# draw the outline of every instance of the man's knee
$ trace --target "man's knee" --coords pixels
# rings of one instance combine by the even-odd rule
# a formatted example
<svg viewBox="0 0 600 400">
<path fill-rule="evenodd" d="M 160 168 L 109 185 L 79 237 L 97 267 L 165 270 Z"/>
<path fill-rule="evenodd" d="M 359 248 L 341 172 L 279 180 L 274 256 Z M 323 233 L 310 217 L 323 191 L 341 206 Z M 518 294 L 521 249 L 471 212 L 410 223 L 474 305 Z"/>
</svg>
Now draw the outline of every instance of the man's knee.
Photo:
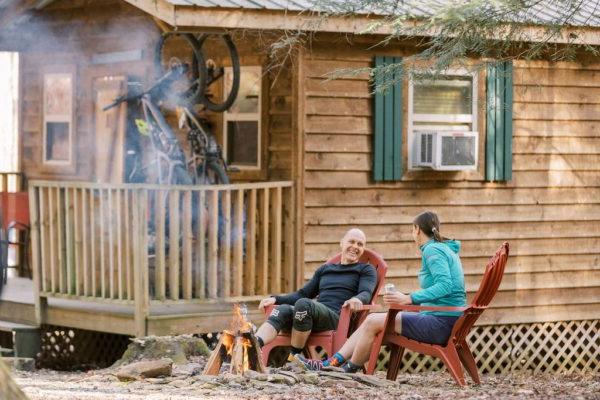
<svg viewBox="0 0 600 400">
<path fill-rule="evenodd" d="M 267 320 L 278 332 L 282 330 L 290 329 L 292 325 L 292 321 L 294 310 L 292 306 L 287 304 L 283 304 L 274 307 L 272 311 Z"/>
<path fill-rule="evenodd" d="M 313 307 L 313 301 L 310 299 L 306 298 L 302 298 L 298 300 L 297 300 L 294 305 L 294 309 L 296 312 L 301 311 L 306 311 L 311 312 Z"/>
<path fill-rule="evenodd" d="M 313 314 L 314 306 L 312 300 L 306 298 L 302 298 L 297 301 L 294 305 L 294 309 L 293 324 L 295 330 L 302 331 L 307 331 L 312 329 L 313 321 Z"/>
</svg>

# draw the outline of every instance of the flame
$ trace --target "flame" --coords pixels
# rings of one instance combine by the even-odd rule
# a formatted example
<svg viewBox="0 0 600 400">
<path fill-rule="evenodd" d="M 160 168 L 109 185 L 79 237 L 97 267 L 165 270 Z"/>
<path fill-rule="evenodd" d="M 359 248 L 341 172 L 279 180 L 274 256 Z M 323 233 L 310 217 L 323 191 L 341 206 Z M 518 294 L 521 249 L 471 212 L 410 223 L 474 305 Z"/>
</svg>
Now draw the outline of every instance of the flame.
<svg viewBox="0 0 600 400">
<path fill-rule="evenodd" d="M 244 350 L 243 355 L 243 359 L 242 374 L 246 371 L 250 369 L 249 362 L 249 350 L 252 346 L 252 342 L 247 338 L 242 338 L 242 343 L 241 341 Z"/>
<path fill-rule="evenodd" d="M 223 337 L 222 342 L 225 347 L 226 350 L 228 355 L 232 355 L 234 344 L 234 335 L 230 332 L 226 330 L 224 331 L 223 332 Z"/>
<path fill-rule="evenodd" d="M 252 324 L 246 319 L 247 313 L 247 309 L 245 305 L 241 307 L 238 303 L 234 304 L 233 317 L 232 321 L 231 326 L 233 332 L 248 331 L 252 330 Z"/>
</svg>

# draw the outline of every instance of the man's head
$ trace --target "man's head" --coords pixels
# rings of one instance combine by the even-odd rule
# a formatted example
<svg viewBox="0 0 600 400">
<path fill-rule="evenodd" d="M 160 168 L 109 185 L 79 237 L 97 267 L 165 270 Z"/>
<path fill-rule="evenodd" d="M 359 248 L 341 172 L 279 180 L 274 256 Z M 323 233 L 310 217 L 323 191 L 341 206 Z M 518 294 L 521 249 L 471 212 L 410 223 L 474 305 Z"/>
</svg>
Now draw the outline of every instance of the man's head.
<svg viewBox="0 0 600 400">
<path fill-rule="evenodd" d="M 353 228 L 346 232 L 340 243 L 341 249 L 341 264 L 351 264 L 356 263 L 363 254 L 366 243 L 366 236 L 361 230 L 357 228 Z"/>
</svg>

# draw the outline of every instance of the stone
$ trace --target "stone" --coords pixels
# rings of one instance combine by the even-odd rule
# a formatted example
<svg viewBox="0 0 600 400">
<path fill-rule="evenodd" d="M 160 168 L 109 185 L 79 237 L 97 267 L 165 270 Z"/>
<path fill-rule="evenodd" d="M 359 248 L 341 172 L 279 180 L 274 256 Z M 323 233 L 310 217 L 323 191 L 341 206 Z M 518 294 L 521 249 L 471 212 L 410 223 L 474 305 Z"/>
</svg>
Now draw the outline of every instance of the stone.
<svg viewBox="0 0 600 400">
<path fill-rule="evenodd" d="M 304 374 L 299 374 L 298 376 L 302 382 L 309 384 L 315 385 L 319 383 L 319 375 L 315 373 L 306 373 Z"/>
<path fill-rule="evenodd" d="M 278 374 L 284 375 L 294 380 L 294 383 L 298 383 L 296 382 L 300 381 L 299 375 L 291 371 L 281 370 L 277 372 L 279 373 Z"/>
<path fill-rule="evenodd" d="M 342 372 L 324 371 L 320 371 L 318 375 L 323 376 L 340 380 L 350 380 L 354 379 L 350 375 L 350 374 Z"/>
<path fill-rule="evenodd" d="M 166 358 L 158 360 L 142 361 L 123 366 L 117 371 L 116 375 L 121 381 L 134 380 L 140 378 L 153 378 L 161 376 L 170 376 L 172 372 L 172 368 L 173 360 Z"/>
<path fill-rule="evenodd" d="M 348 374 L 351 378 L 362 383 L 370 386 L 381 387 L 386 387 L 395 385 L 395 383 L 387 380 L 380 379 L 360 373 L 356 373 L 352 374 Z"/>
<path fill-rule="evenodd" d="M 244 376 L 248 379 L 262 381 L 267 381 L 268 377 L 268 374 L 262 373 L 253 370 L 249 370 L 244 372 Z"/>
<path fill-rule="evenodd" d="M 197 375 L 201 373 L 203 369 L 201 365 L 198 363 L 186 363 L 188 364 L 178 365 L 174 365 L 172 373 L 174 375 L 183 375 L 192 376 Z"/>
<path fill-rule="evenodd" d="M 276 373 L 278 374 L 273 374 L 269 375 L 267 381 L 273 383 L 292 385 L 295 383 L 295 380 L 285 375 L 280 374 Z"/>
<path fill-rule="evenodd" d="M 178 379 L 180 380 L 175 380 L 169 383 L 169 385 L 180 388 L 182 387 L 186 387 L 191 385 L 191 382 L 185 379 Z"/>
<path fill-rule="evenodd" d="M 162 337 L 156 336 L 151 336 L 133 339 L 121 359 L 113 364 L 113 368 L 118 367 L 138 361 L 145 360 L 154 360 L 167 357 L 171 359 L 175 363 L 181 365 L 188 364 L 188 357 L 199 356 L 208 356 L 210 352 L 206 344 L 202 339 L 189 335 L 180 335 L 178 336 L 166 336 Z"/>
</svg>

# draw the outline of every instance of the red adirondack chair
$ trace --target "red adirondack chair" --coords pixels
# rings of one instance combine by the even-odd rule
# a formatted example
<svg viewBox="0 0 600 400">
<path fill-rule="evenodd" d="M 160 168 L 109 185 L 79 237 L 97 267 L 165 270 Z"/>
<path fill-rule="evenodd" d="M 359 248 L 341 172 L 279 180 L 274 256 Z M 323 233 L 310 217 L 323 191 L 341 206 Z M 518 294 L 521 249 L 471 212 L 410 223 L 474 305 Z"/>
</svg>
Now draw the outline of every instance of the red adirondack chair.
<svg viewBox="0 0 600 400">
<path fill-rule="evenodd" d="M 474 324 L 481 314 L 485 310 L 496 293 L 502 279 L 509 252 L 509 245 L 505 241 L 487 264 L 480 286 L 471 303 L 468 307 L 445 307 L 423 306 L 392 304 L 388 312 L 384 329 L 375 339 L 367 369 L 367 374 L 373 374 L 376 364 L 381 345 L 386 343 L 391 349 L 387 379 L 396 380 L 403 354 L 405 349 L 441 358 L 452 376 L 458 385 L 462 386 L 466 384 L 461 366 L 461 362 L 475 383 L 480 384 L 476 363 L 466 341 L 467 336 Z M 398 334 L 394 330 L 396 314 L 401 311 L 464 311 L 462 315 L 457 321 L 446 345 L 433 345 L 412 340 Z"/>
<path fill-rule="evenodd" d="M 307 349 L 313 347 L 319 346 L 323 348 L 328 355 L 332 355 L 339 350 L 349 336 L 360 324 L 366 318 L 368 311 L 374 307 L 374 302 L 380 289 L 383 285 L 384 280 L 387 269 L 387 265 L 381 256 L 371 250 L 365 249 L 363 254 L 360 259 L 360 262 L 369 263 L 375 267 L 377 271 L 377 282 L 372 299 L 369 305 L 365 305 L 358 311 L 353 314 L 346 306 L 341 310 L 339 322 L 336 330 L 311 333 L 306 345 Z M 276 347 L 281 346 L 291 346 L 291 337 L 290 333 L 280 332 L 276 339 L 262 348 L 262 353 L 263 363 L 267 364 L 271 350 Z M 327 263 L 339 263 L 341 259 L 341 253 L 327 260 Z M 270 306 L 265 309 L 265 314 L 268 318 L 274 306 Z"/>
<path fill-rule="evenodd" d="M 5 283 L 7 278 L 7 255 L 9 246 L 21 246 L 19 268 L 28 275 L 30 275 L 28 256 L 27 258 L 29 243 L 29 228 L 30 230 L 28 192 L 0 192 L 0 263 L 2 272 L 0 277 Z M 8 238 L 8 232 L 13 229 L 23 233 L 21 236 L 22 240 L 18 241 L 10 241 Z"/>
</svg>

